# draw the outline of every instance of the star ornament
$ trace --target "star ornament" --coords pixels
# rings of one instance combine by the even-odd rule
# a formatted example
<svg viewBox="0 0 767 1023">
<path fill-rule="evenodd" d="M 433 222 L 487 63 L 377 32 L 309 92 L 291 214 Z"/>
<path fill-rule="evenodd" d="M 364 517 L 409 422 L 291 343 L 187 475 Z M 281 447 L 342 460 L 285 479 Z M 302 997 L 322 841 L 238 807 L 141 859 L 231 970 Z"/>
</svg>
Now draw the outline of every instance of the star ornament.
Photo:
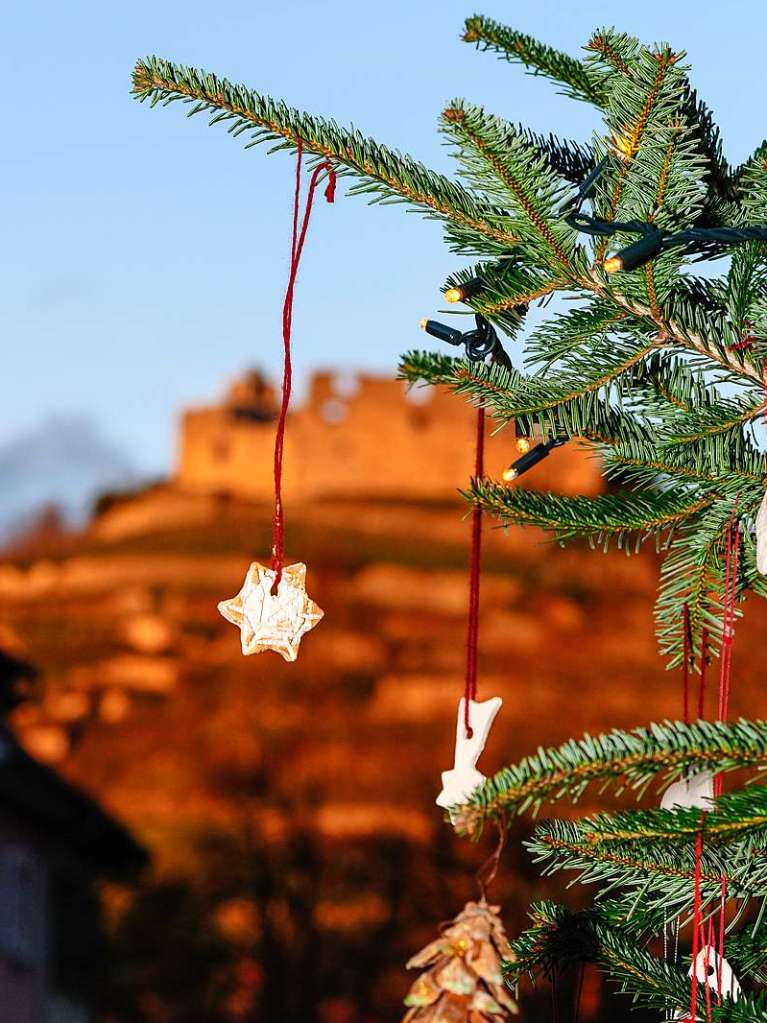
<svg viewBox="0 0 767 1023">
<path fill-rule="evenodd" d="M 308 596 L 305 589 L 306 567 L 302 562 L 284 568 L 276 595 L 271 592 L 276 576 L 275 571 L 253 561 L 248 570 L 242 589 L 235 597 L 218 603 L 218 609 L 224 618 L 240 628 L 242 654 L 247 655 L 272 650 L 282 655 L 286 661 L 296 661 L 301 638 L 320 621 L 324 613 Z"/>
</svg>

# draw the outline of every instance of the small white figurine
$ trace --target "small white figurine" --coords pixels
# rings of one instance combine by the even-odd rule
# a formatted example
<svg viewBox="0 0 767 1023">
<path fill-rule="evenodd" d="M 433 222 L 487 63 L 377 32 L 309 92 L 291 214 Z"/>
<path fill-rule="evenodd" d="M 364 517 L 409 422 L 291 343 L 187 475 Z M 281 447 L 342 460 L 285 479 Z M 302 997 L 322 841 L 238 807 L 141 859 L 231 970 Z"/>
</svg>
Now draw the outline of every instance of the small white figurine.
<svg viewBox="0 0 767 1023">
<path fill-rule="evenodd" d="M 437 805 L 447 808 L 466 802 L 471 793 L 485 780 L 485 776 L 476 769 L 476 763 L 485 746 L 492 723 L 502 704 L 500 696 L 481 702 L 469 700 L 469 716 L 472 733 L 471 738 L 466 734 L 465 723 L 465 698 L 461 699 L 458 706 L 454 767 L 441 775 L 443 788 L 436 800 Z"/>
</svg>

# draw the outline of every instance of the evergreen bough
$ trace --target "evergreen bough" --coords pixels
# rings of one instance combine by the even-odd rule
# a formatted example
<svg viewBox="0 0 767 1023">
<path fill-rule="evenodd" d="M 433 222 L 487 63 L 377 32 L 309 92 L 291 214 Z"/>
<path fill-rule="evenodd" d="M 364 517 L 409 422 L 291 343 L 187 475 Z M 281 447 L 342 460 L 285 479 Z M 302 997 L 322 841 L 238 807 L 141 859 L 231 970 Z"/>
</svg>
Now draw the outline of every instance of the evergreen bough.
<svg viewBox="0 0 767 1023">
<path fill-rule="evenodd" d="M 524 337 L 525 372 L 420 350 L 404 355 L 400 372 L 408 380 L 443 384 L 485 410 L 501 425 L 514 421 L 526 431 L 588 445 L 600 455 L 611 490 L 594 498 L 545 495 L 486 479 L 473 481 L 466 496 L 505 523 L 539 526 L 563 542 L 581 538 L 605 547 L 612 541 L 632 552 L 650 538 L 666 552 L 656 612 L 660 648 L 673 668 L 684 658 L 682 619 L 686 605 L 692 651 L 698 651 L 706 628 L 715 653 L 721 646 L 727 539 L 735 516 L 741 536 L 736 602 L 750 590 L 765 595 L 765 580 L 757 573 L 752 529 L 765 488 L 765 461 L 754 428 L 764 415 L 767 350 L 767 243 L 757 240 L 696 251 L 672 247 L 632 272 L 606 274 L 604 257 L 636 240 L 632 233 L 590 238 L 568 224 L 563 214 L 568 195 L 604 160 L 591 200 L 592 216 L 608 222 L 640 221 L 672 234 L 690 228 L 759 226 L 767 223 L 767 142 L 738 168 L 727 164 L 713 117 L 690 86 L 683 54 L 664 44 L 649 46 L 611 28 L 594 32 L 581 61 L 484 17 L 471 17 L 463 39 L 555 82 L 567 96 L 598 107 L 605 125 L 587 145 L 540 135 L 460 100 L 449 103 L 439 124 L 459 163 L 458 182 L 368 138 L 206 72 L 152 57 L 136 63 L 134 96 L 153 105 L 180 102 L 253 146 L 266 141 L 273 150 L 302 148 L 352 180 L 349 191 L 375 202 L 402 202 L 442 222 L 449 247 L 468 261 L 445 282 L 446 289 L 480 277 L 483 286 L 466 304 L 512 337 L 521 335 L 529 305 L 559 295 L 575 301 Z M 670 918 L 691 919 L 697 834 L 703 830 L 700 882 L 704 918 L 716 911 L 723 873 L 740 917 L 756 906 L 755 921 L 728 936 L 725 952 L 740 980 L 767 983 L 767 786 L 755 786 L 721 797 L 701 822 L 700 810 L 641 810 L 538 825 L 529 846 L 547 871 L 576 870 L 581 881 L 601 886 L 593 909 L 578 914 L 547 902 L 532 907 L 532 927 L 517 940 L 508 978 L 549 973 L 567 963 L 594 962 L 643 1005 L 677 1013 L 690 1001 L 687 969 L 651 954 L 649 944 Z M 453 817 L 467 834 L 557 799 L 576 799 L 593 782 L 644 790 L 659 773 L 669 780 L 699 769 L 763 771 L 767 766 L 767 722 L 669 723 L 585 739 L 536 754 L 490 778 Z M 712 1020 L 761 1021 L 767 1009 L 763 994 L 747 994 L 711 1007 Z M 720 276 L 694 274 L 697 260 L 729 255 Z"/>
</svg>

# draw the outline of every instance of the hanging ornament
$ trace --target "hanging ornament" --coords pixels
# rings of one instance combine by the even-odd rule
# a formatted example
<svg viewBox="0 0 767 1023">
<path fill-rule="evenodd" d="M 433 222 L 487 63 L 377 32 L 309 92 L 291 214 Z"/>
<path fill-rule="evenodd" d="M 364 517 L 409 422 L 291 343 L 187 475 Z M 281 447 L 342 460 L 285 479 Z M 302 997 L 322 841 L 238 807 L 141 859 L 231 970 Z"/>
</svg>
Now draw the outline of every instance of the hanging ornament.
<svg viewBox="0 0 767 1023">
<path fill-rule="evenodd" d="M 447 809 L 465 803 L 475 789 L 486 779 L 476 768 L 476 763 L 485 746 L 491 725 L 502 704 L 501 698 L 495 697 L 483 702 L 476 702 L 479 637 L 479 602 L 481 567 L 482 509 L 476 504 L 472 514 L 472 528 L 464 694 L 458 705 L 454 762 L 453 768 L 442 773 L 442 789 L 436 799 L 436 804 Z M 477 415 L 474 480 L 479 481 L 484 477 L 484 408 L 478 408 Z M 499 361 L 491 346 L 488 350 L 493 361 Z M 451 821 L 456 824 L 457 818 L 451 813 Z"/>
<path fill-rule="evenodd" d="M 701 947 L 688 972 L 690 978 L 695 977 L 699 983 L 708 985 L 717 996 L 737 1000 L 741 993 L 741 987 L 727 959 L 720 955 L 712 945 L 706 944 Z"/>
<path fill-rule="evenodd" d="M 464 696 L 459 702 L 457 718 L 454 763 L 453 768 L 442 773 L 442 789 L 435 801 L 438 806 L 449 808 L 466 802 L 473 791 L 485 780 L 485 776 L 476 769 L 476 763 L 484 748 L 493 722 L 503 702 L 499 696 L 480 702 L 469 700 L 468 707 Z M 471 724 L 470 729 L 466 728 L 467 710 Z"/>
<path fill-rule="evenodd" d="M 294 289 L 312 208 L 314 194 L 322 173 L 327 172 L 328 178 L 325 196 L 328 202 L 334 203 L 336 176 L 331 165 L 326 161 L 317 166 L 311 175 L 303 218 L 299 219 L 302 160 L 302 145 L 297 144 L 297 159 L 293 211 L 290 271 L 283 307 L 282 331 L 284 350 L 282 395 L 274 448 L 274 483 L 275 489 L 271 567 L 267 568 L 256 561 L 250 565 L 242 588 L 235 598 L 218 603 L 218 608 L 223 617 L 240 628 L 242 653 L 248 655 L 269 650 L 277 651 L 288 661 L 296 661 L 300 639 L 322 619 L 324 613 L 306 594 L 305 585 L 306 567 L 302 562 L 285 567 L 285 532 L 282 485 L 284 438 L 292 385 L 291 339 Z"/>
<path fill-rule="evenodd" d="M 661 803 L 661 809 L 668 810 L 679 808 L 699 808 L 703 810 L 709 810 L 713 809 L 714 791 L 713 775 L 708 771 L 701 771 L 674 783 L 667 788 L 663 795 Z"/>
<path fill-rule="evenodd" d="M 514 960 L 499 914 L 499 908 L 482 901 L 468 903 L 455 919 L 443 929 L 442 934 L 409 960 L 406 967 L 423 971 L 413 984 L 404 1002 L 409 1009 L 401 1023 L 501 1023 L 519 1010 L 504 984 L 501 962 Z"/>
<path fill-rule="evenodd" d="M 737 1002 L 741 994 L 741 987 L 727 959 L 719 954 L 712 944 L 704 944 L 696 954 L 688 972 L 688 977 L 695 983 L 707 986 L 716 998 L 717 1004 L 721 1004 L 721 998 L 727 998 Z M 710 1018 L 710 1011 L 708 1007 L 703 1017 L 697 1013 L 693 1016 L 690 1010 L 678 1010 L 671 1016 L 673 1023 L 688 1023 L 693 1019 L 697 1021 Z"/>
<path fill-rule="evenodd" d="M 762 574 L 767 575 L 767 491 L 762 500 L 756 519 L 756 558 L 758 571 Z"/>
<path fill-rule="evenodd" d="M 246 655 L 272 650 L 281 654 L 286 661 L 296 661 L 299 644 L 304 634 L 316 626 L 323 616 L 323 611 L 306 594 L 305 585 L 306 565 L 299 563 L 284 568 L 278 583 L 276 572 L 254 561 L 249 567 L 242 589 L 234 598 L 219 603 L 218 608 L 223 617 L 240 628 L 242 653 Z"/>
</svg>

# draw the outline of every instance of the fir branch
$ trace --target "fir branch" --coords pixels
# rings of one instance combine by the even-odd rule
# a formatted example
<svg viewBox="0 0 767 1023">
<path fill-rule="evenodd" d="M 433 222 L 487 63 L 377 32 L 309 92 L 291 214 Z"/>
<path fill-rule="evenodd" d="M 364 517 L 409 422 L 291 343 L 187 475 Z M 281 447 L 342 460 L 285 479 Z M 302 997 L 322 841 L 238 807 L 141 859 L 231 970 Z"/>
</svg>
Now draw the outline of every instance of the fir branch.
<svg viewBox="0 0 767 1023">
<path fill-rule="evenodd" d="M 655 537 L 658 544 L 678 526 L 710 505 L 714 499 L 660 491 L 653 494 L 606 494 L 591 498 L 576 496 L 569 497 L 508 487 L 492 481 L 474 481 L 467 495 L 470 500 L 501 520 L 504 525 L 522 525 L 535 526 L 553 532 L 560 542 L 581 538 L 607 549 L 611 540 L 628 551 L 637 549 L 648 537 Z"/>
<path fill-rule="evenodd" d="M 710 361 L 712 368 L 720 367 L 731 373 L 734 379 L 762 380 L 759 369 L 749 363 L 744 354 L 734 350 L 731 346 L 736 339 L 728 322 L 723 320 L 721 333 L 717 333 L 708 320 L 706 310 L 697 308 L 694 300 L 680 300 L 671 290 L 669 300 L 664 300 L 663 317 L 658 321 L 648 305 L 621 291 L 612 283 L 607 284 L 597 272 L 592 272 L 588 285 L 598 297 L 614 303 L 617 308 L 638 318 L 642 318 L 655 325 L 661 338 L 670 346 L 677 346 L 703 356 Z"/>
<path fill-rule="evenodd" d="M 705 406 L 676 415 L 669 419 L 663 437 L 663 445 L 684 445 L 722 434 L 738 434 L 742 436 L 741 428 L 764 414 L 765 408 L 764 396 L 757 401 L 734 398 L 722 398 Z"/>
<path fill-rule="evenodd" d="M 638 45 L 636 40 L 623 34 L 616 34 L 614 30 L 594 32 L 586 45 L 586 49 L 598 55 L 606 65 L 619 74 L 631 78 L 631 69 L 628 63 L 629 59 L 635 58 Z"/>
<path fill-rule="evenodd" d="M 655 610 L 656 634 L 661 655 L 669 658 L 667 666 L 671 670 L 682 663 L 684 646 L 682 623 L 684 610 L 686 606 L 693 649 L 700 649 L 703 629 L 708 633 L 708 653 L 715 654 L 720 650 L 722 635 L 722 595 L 724 588 L 725 559 L 723 555 L 726 532 L 731 522 L 734 502 L 729 500 L 713 505 L 709 516 L 684 526 L 674 538 L 661 570 L 659 589 Z M 736 617 L 741 614 L 736 607 Z"/>
<path fill-rule="evenodd" d="M 477 44 L 479 50 L 496 52 L 502 59 L 523 64 L 532 75 L 543 75 L 564 87 L 564 95 L 602 107 L 606 97 L 591 80 L 581 62 L 540 42 L 532 37 L 498 23 L 487 17 L 475 16 L 466 20 L 463 41 Z"/>
<path fill-rule="evenodd" d="M 579 821 L 579 841 L 594 845 L 617 842 L 623 844 L 660 840 L 677 843 L 682 839 L 692 839 L 702 831 L 706 847 L 757 831 L 767 833 L 767 785 L 760 784 L 722 795 L 717 799 L 714 808 L 702 815 L 698 808 L 684 808 L 644 810 L 626 810 L 611 814 L 602 813 Z"/>
<path fill-rule="evenodd" d="M 616 730 L 596 737 L 588 735 L 578 741 L 572 740 L 557 748 L 542 749 L 484 782 L 465 805 L 453 809 L 458 830 L 474 835 L 479 833 L 485 821 L 513 818 L 531 808 L 536 812 L 546 800 L 551 802 L 566 798 L 575 803 L 593 781 L 617 784 L 619 792 L 630 786 L 640 794 L 653 778 L 660 774 L 671 780 L 686 771 L 707 768 L 718 771 L 746 768 L 764 770 L 767 766 L 767 721 L 748 722 L 742 719 L 734 723 L 700 721 L 690 724 L 667 722 L 628 732 Z"/>
<path fill-rule="evenodd" d="M 717 394 L 716 389 L 684 359 L 668 351 L 660 351 L 650 356 L 629 381 L 626 396 L 633 405 L 641 406 L 649 416 L 665 420 L 670 411 L 678 410 L 689 412 L 708 406 Z"/>
<path fill-rule="evenodd" d="M 554 820 L 538 825 L 531 840 L 526 843 L 538 864 L 543 864 L 543 874 L 550 875 L 565 870 L 577 873 L 572 883 L 599 885 L 597 899 L 619 890 L 619 895 L 612 900 L 613 911 L 636 917 L 631 930 L 641 934 L 646 921 L 657 919 L 659 911 L 665 911 L 670 918 L 692 912 L 696 875 L 703 907 L 718 905 L 723 878 L 726 883 L 728 897 L 745 900 L 767 897 L 767 830 L 763 828 L 744 836 L 733 838 L 725 845 L 703 844 L 699 868 L 696 864 L 696 843 L 694 839 L 672 842 L 648 839 L 640 843 L 606 843 L 590 842 L 584 837 L 581 822 Z"/>
<path fill-rule="evenodd" d="M 615 219 L 630 169 L 640 149 L 644 134 L 652 115 L 663 96 L 663 88 L 664 82 L 677 59 L 669 50 L 665 50 L 655 56 L 655 64 L 646 82 L 639 85 L 634 103 L 626 102 L 626 97 L 621 96 L 621 104 L 614 128 L 615 135 L 621 140 L 620 150 L 622 158 L 618 169 L 605 219 L 610 220 Z M 637 108 L 632 117 L 628 109 L 635 104 Z"/>
<path fill-rule="evenodd" d="M 509 206 L 514 214 L 512 230 L 530 244 L 531 253 L 540 251 L 546 265 L 552 261 L 566 274 L 572 273 L 576 247 L 575 234 L 571 228 L 553 216 L 554 200 L 562 190 L 562 183 L 545 165 L 545 161 L 511 124 L 460 101 L 455 101 L 443 112 L 442 119 L 445 133 L 457 144 L 465 175 L 502 206 Z"/>
<path fill-rule="evenodd" d="M 466 303 L 475 311 L 506 331 L 512 338 L 524 321 L 524 317 L 530 303 L 537 301 L 549 295 L 562 286 L 561 280 L 512 260 L 506 260 L 499 264 L 479 264 L 451 274 L 446 281 L 445 288 L 458 287 L 475 278 L 482 278 L 482 288 L 480 293 L 468 299 Z"/>
<path fill-rule="evenodd" d="M 709 108 L 698 96 L 695 90 L 686 81 L 680 108 L 684 119 L 689 125 L 696 147 L 705 159 L 708 185 L 714 195 L 708 200 L 704 209 L 704 215 L 707 221 L 713 225 L 717 218 L 714 214 L 716 199 L 732 200 L 737 196 L 731 168 L 724 157 L 720 133 Z"/>
<path fill-rule="evenodd" d="M 525 358 L 528 365 L 537 367 L 539 373 L 544 373 L 565 356 L 577 349 L 590 350 L 588 346 L 603 343 L 612 330 L 619 328 L 629 331 L 636 325 L 627 321 L 629 314 L 617 309 L 610 303 L 594 299 L 586 306 L 563 312 L 555 319 L 543 323 L 532 332 L 525 345 Z"/>
<path fill-rule="evenodd" d="M 749 927 L 738 933 L 728 935 L 726 943 L 726 956 L 737 976 L 745 976 L 759 984 L 767 984 L 767 929 L 763 924 L 754 928 Z"/>
<path fill-rule="evenodd" d="M 192 105 L 188 116 L 201 112 L 211 113 L 211 124 L 229 122 L 228 132 L 236 137 L 245 132 L 250 138 L 249 146 L 271 140 L 282 140 L 291 148 L 301 144 L 305 150 L 333 161 L 341 174 L 349 173 L 363 180 L 351 191 L 366 192 L 376 200 L 391 198 L 410 203 L 432 215 L 446 219 L 466 234 L 466 241 L 476 243 L 480 238 L 504 249 L 517 243 L 517 237 L 509 230 L 502 212 L 480 204 L 460 185 L 428 169 L 410 157 L 401 155 L 354 131 L 344 131 L 333 122 L 302 113 L 240 85 L 236 85 L 205 71 L 175 64 L 153 56 L 137 62 L 133 77 L 133 95 L 141 101 L 165 105 L 178 100 Z"/>
<path fill-rule="evenodd" d="M 409 353 L 401 368 L 404 375 L 414 381 L 420 379 L 450 387 L 455 393 L 468 396 L 475 404 L 484 406 L 501 423 L 515 420 L 527 426 L 536 426 L 543 432 L 571 437 L 586 437 L 605 443 L 620 441 L 630 445 L 646 442 L 641 423 L 626 409 L 619 410 L 610 404 L 611 390 L 620 378 L 643 360 L 655 346 L 635 337 L 621 345 L 616 342 L 605 352 L 593 353 L 577 364 L 573 355 L 567 367 L 573 372 L 527 377 L 501 367 L 463 360 L 445 361 L 439 356 L 432 363 L 427 353 Z M 584 375 L 575 377 L 578 370 Z"/>
<path fill-rule="evenodd" d="M 603 447 L 600 452 L 604 462 L 604 474 L 608 479 L 642 489 L 666 489 L 671 486 L 688 488 L 691 493 L 704 493 L 727 502 L 728 516 L 740 497 L 747 497 L 743 504 L 748 505 L 752 495 L 764 487 L 764 473 L 743 471 L 725 467 L 703 467 L 680 457 L 679 451 L 657 448 L 650 426 L 645 433 L 653 439 L 644 442 L 639 434 L 628 444 L 621 442 Z"/>
<path fill-rule="evenodd" d="M 592 150 L 570 139 L 560 140 L 552 134 L 544 135 L 533 131 L 523 124 L 516 124 L 514 129 L 522 139 L 542 157 L 552 172 L 572 184 L 579 185 L 595 168 L 597 160 Z"/>
<path fill-rule="evenodd" d="M 764 260 L 767 255 L 767 246 L 757 241 L 738 246 L 733 252 L 727 279 L 725 297 L 727 312 L 735 334 L 742 337 L 750 333 L 753 321 L 758 317 L 756 301 L 767 290 L 767 267 Z"/>
<path fill-rule="evenodd" d="M 511 943 L 513 957 L 504 963 L 504 972 L 509 984 L 516 985 L 523 974 L 551 976 L 561 966 L 597 963 L 612 981 L 620 983 L 622 992 L 642 1001 L 642 1005 L 663 1011 L 667 1014 L 682 1013 L 690 1002 L 690 984 L 686 963 L 679 967 L 656 957 L 619 927 L 610 926 L 603 914 L 596 910 L 574 912 L 551 902 L 538 902 L 531 907 L 532 926 Z M 724 997 L 720 1006 L 716 998 L 711 1000 L 711 1023 L 756 1023 L 765 1016 L 765 997 L 742 994 L 738 1001 Z M 706 988 L 699 983 L 697 993 L 698 1005 L 708 1007 Z"/>
</svg>

